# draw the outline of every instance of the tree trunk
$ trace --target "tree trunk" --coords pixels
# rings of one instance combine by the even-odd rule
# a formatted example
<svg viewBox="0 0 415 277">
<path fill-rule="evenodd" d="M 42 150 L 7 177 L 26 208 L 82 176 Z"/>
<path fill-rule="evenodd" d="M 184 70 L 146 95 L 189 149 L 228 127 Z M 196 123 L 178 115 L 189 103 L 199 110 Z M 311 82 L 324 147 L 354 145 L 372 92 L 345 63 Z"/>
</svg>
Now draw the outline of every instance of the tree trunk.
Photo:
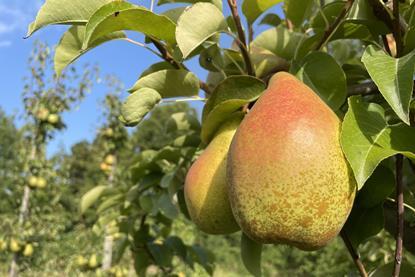
<svg viewBox="0 0 415 277">
<path fill-rule="evenodd" d="M 30 194 L 31 190 L 29 186 L 25 185 L 23 194 L 21 204 L 18 221 L 18 227 L 19 233 L 28 215 L 29 210 L 29 206 Z M 18 276 L 18 263 L 17 265 L 18 256 L 16 252 L 13 256 L 11 264 L 9 273 L 9 277 L 14 277 Z M 31 161 L 35 160 L 37 152 L 37 147 L 34 145 L 32 148 L 31 155 L 30 153 L 29 161 Z"/>
<path fill-rule="evenodd" d="M 103 248 L 103 252 L 102 269 L 103 270 L 105 271 L 110 269 L 112 265 L 112 257 L 113 241 L 113 237 L 109 234 L 108 229 L 109 231 L 109 227 L 108 224 L 105 228 L 105 236 Z M 108 177 L 108 186 L 111 187 L 113 186 L 115 169 L 116 167 L 116 162 L 114 162 L 110 173 Z"/>
</svg>

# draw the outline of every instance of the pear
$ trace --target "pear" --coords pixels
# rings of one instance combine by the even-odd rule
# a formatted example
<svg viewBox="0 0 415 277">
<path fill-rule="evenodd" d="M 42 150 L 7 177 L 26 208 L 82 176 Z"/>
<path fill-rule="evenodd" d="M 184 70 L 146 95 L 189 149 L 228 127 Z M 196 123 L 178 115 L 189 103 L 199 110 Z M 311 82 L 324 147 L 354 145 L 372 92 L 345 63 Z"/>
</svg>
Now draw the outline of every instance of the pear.
<svg viewBox="0 0 415 277">
<path fill-rule="evenodd" d="M 34 250 L 32 244 L 28 243 L 30 244 L 26 244 L 24 249 L 23 251 L 23 255 L 27 257 L 33 256 L 32 255 Z"/>
<path fill-rule="evenodd" d="M 57 124 L 60 120 L 60 119 L 59 115 L 55 114 L 49 114 L 47 118 L 48 123 L 52 125 L 53 125 Z"/>
<path fill-rule="evenodd" d="M 18 241 L 13 238 L 10 241 L 10 242 L 9 246 L 11 251 L 17 253 L 15 252 L 19 252 L 21 249 L 21 247 Z"/>
<path fill-rule="evenodd" d="M 36 186 L 37 188 L 41 189 L 46 187 L 47 183 L 46 179 L 42 177 L 38 177 L 37 179 Z"/>
<path fill-rule="evenodd" d="M 35 176 L 30 176 L 28 180 L 28 185 L 32 188 L 36 188 L 37 186 L 38 178 Z"/>
<path fill-rule="evenodd" d="M 110 154 L 106 156 L 105 159 L 105 163 L 109 165 L 113 165 L 115 163 L 116 159 L 117 158 L 113 155 Z"/>
<path fill-rule="evenodd" d="M 281 243 L 291 245 L 304 250 L 315 250 L 324 246 L 339 233 L 350 212 L 356 192 L 356 182 L 341 149 L 339 135 L 341 123 L 335 113 L 308 87 L 290 74 L 281 72 L 273 76 L 266 91 L 262 95 L 242 122 L 234 137 L 229 151 L 227 172 L 230 202 L 235 217 L 243 232 L 255 241 L 262 243 Z"/>
<path fill-rule="evenodd" d="M 96 268 L 98 265 L 97 257 L 96 254 L 92 254 L 94 255 L 91 255 L 89 260 L 88 262 L 88 266 L 91 268 Z"/>
<path fill-rule="evenodd" d="M 210 234 L 225 234 L 232 233 L 240 229 L 235 221 L 228 198 L 226 176 L 226 161 L 229 148 L 232 138 L 241 121 L 241 116 L 238 115 L 225 122 L 218 131 L 208 146 L 193 164 L 187 174 L 184 187 L 185 201 L 192 221 L 197 225 L 200 230 Z"/>
</svg>

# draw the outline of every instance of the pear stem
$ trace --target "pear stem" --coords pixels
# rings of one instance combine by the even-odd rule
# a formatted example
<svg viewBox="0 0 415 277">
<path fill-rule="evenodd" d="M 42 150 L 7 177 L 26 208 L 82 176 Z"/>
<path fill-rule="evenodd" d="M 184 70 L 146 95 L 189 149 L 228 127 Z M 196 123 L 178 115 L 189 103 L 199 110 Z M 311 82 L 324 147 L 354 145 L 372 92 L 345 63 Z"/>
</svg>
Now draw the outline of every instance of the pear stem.
<svg viewBox="0 0 415 277">
<path fill-rule="evenodd" d="M 352 244 L 345 231 L 343 229 L 340 233 L 341 237 L 353 260 L 359 272 L 362 277 L 367 277 L 368 275 L 358 253 L 354 248 Z"/>
<path fill-rule="evenodd" d="M 238 35 L 239 39 L 240 40 L 235 40 L 238 45 L 240 49 L 242 55 L 245 62 L 246 68 L 248 75 L 255 76 L 254 68 L 249 54 L 248 49 L 246 42 L 246 38 L 239 15 L 236 0 L 227 0 L 228 4 L 232 14 L 233 20 L 234 20 Z"/>
<path fill-rule="evenodd" d="M 344 18 L 347 14 L 352 6 L 354 0 L 348 0 L 345 4 L 343 8 L 338 16 L 332 24 L 328 27 L 324 33 L 322 38 L 318 44 L 315 49 L 317 50 L 321 50 L 326 43 L 328 42 L 331 37 L 335 32 Z"/>
</svg>

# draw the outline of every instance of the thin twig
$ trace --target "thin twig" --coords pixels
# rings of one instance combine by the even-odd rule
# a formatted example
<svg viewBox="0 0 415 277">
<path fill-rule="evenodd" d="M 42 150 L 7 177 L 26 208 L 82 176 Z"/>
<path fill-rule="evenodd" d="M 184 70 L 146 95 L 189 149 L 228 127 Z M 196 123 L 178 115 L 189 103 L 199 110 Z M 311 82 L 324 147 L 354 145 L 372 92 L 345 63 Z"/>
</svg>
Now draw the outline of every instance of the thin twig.
<svg viewBox="0 0 415 277">
<path fill-rule="evenodd" d="M 342 21 L 349 11 L 353 4 L 354 0 L 348 0 L 345 4 L 343 8 L 340 13 L 336 19 L 329 27 L 324 33 L 322 38 L 318 44 L 316 48 L 316 50 L 320 50 L 327 42 L 331 37 L 337 29 Z"/>
<path fill-rule="evenodd" d="M 243 30 L 240 18 L 238 12 L 236 0 L 228 0 L 228 4 L 230 8 L 232 15 L 237 31 L 239 39 L 237 42 L 244 60 L 245 62 L 246 68 L 248 75 L 255 76 L 254 68 L 248 51 L 245 34 Z"/>
<path fill-rule="evenodd" d="M 394 263 L 394 267 L 392 277 L 399 277 L 401 265 L 402 261 L 403 245 L 404 221 L 404 207 L 403 202 L 404 204 L 403 193 L 403 183 L 402 178 L 403 172 L 403 157 L 400 153 L 396 157 L 396 201 L 397 215 L 396 238 L 395 259 Z"/>
<path fill-rule="evenodd" d="M 362 262 L 360 259 L 358 252 L 355 250 L 352 244 L 345 231 L 343 229 L 340 233 L 341 237 L 353 260 L 359 272 L 362 277 L 367 277 L 368 275 Z"/>
<path fill-rule="evenodd" d="M 144 44 L 140 42 L 133 40 L 129 38 L 125 38 L 121 39 L 124 40 L 135 45 L 145 48 L 145 49 L 150 51 L 154 54 L 161 58 L 163 58 L 159 53 L 155 51 L 151 48 Z"/>
<path fill-rule="evenodd" d="M 189 71 L 189 69 L 182 63 L 176 61 L 171 55 L 163 44 L 158 41 L 154 39 L 150 38 L 150 40 L 159 51 L 163 59 L 177 69 L 184 69 Z M 199 80 L 199 85 L 202 90 L 208 95 L 212 94 L 211 93 L 209 88 L 207 84 L 201 80 Z"/>
<path fill-rule="evenodd" d="M 399 0 L 393 0 L 393 35 L 395 40 L 396 46 L 396 57 L 398 57 L 399 58 L 402 54 L 403 50 L 402 31 L 400 24 L 399 4 Z"/>
<path fill-rule="evenodd" d="M 250 45 L 250 44 L 254 39 L 254 30 L 252 25 L 250 24 L 248 24 L 248 45 Z"/>
</svg>

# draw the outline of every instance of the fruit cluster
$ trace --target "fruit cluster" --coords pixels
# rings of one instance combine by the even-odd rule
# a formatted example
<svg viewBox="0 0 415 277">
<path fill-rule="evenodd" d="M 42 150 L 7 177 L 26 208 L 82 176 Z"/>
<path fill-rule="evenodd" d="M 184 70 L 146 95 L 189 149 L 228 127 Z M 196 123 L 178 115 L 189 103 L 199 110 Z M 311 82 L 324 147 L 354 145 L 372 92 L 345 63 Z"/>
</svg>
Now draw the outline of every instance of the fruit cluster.
<svg viewBox="0 0 415 277">
<path fill-rule="evenodd" d="M 304 250 L 315 250 L 324 246 L 339 233 L 351 210 L 357 188 L 356 183 L 340 146 L 340 130 L 341 122 L 334 112 L 312 90 L 289 73 L 281 72 L 274 75 L 263 94 L 243 119 L 240 113 L 225 121 L 203 153 L 190 168 L 185 181 L 185 198 L 188 210 L 193 221 L 202 231 L 212 234 L 225 234 L 234 232 L 240 229 L 251 239 L 260 243 L 282 243 L 294 246 Z"/>
<path fill-rule="evenodd" d="M 26 257 L 30 257 L 33 255 L 34 249 L 33 244 L 28 242 L 25 243 L 18 240 L 14 238 L 10 238 L 9 242 L 8 240 L 0 239 L 0 251 L 5 251 L 9 250 L 13 253 L 21 254 L 22 255 Z"/>
</svg>

